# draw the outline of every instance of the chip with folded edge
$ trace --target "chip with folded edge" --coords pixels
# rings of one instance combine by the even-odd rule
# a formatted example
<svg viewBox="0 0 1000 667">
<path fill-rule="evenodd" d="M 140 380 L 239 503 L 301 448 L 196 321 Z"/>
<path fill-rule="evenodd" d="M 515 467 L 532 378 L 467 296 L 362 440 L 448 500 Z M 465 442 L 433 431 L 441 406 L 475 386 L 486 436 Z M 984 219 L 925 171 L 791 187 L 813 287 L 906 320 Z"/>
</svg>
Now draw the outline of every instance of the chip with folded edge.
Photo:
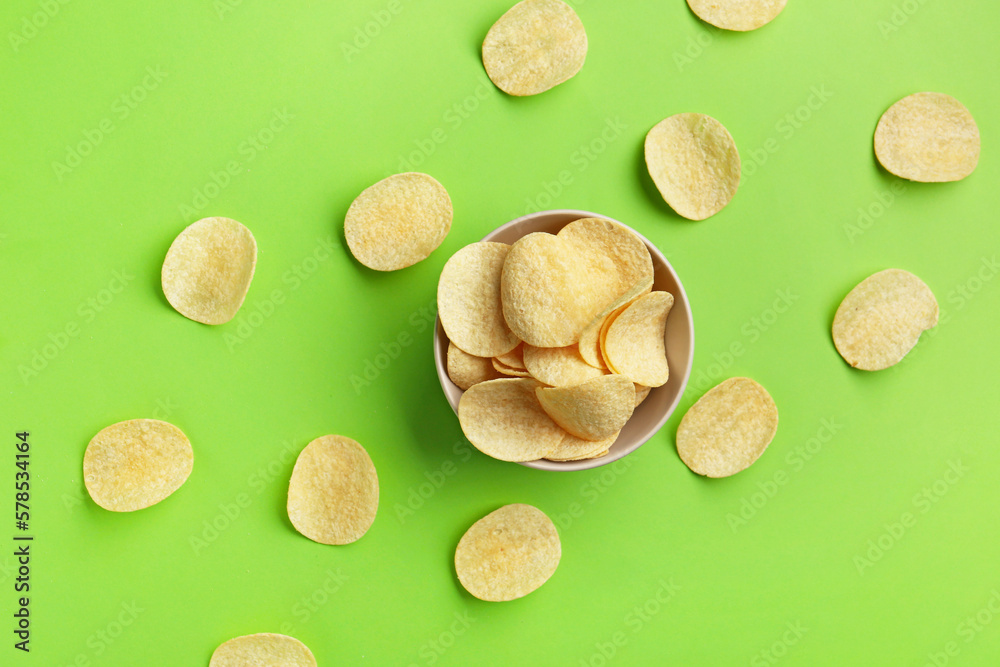
<svg viewBox="0 0 1000 667">
<path fill-rule="evenodd" d="M 621 430 L 631 416 L 635 406 L 635 384 L 622 375 L 605 375 L 571 387 L 539 387 L 536 392 L 542 407 L 555 423 L 574 436 L 593 441 L 605 439 Z"/>
<path fill-rule="evenodd" d="M 619 297 L 609 304 L 587 324 L 581 333 L 578 345 L 581 356 L 587 363 L 597 368 L 607 368 L 606 362 L 603 358 L 601 352 L 601 334 L 604 327 L 609 324 L 615 314 L 644 294 L 650 291 L 653 283 L 652 275 L 639 281 Z"/>
<path fill-rule="evenodd" d="M 508 601 L 522 597 L 539 588 L 554 574 L 561 558 L 561 542 L 556 527 L 545 513 L 531 505 L 511 504 L 502 507 L 480 519 L 469 528 L 458 543 L 455 554 L 456 573 L 463 587 L 476 598 L 487 601 Z"/>
<path fill-rule="evenodd" d="M 607 452 L 619 436 L 619 431 L 606 438 L 596 441 L 582 439 L 567 433 L 562 442 L 545 457 L 551 461 L 571 461 L 595 458 Z"/>
<path fill-rule="evenodd" d="M 707 392 L 685 414 L 678 428 L 676 441 L 678 454 L 685 464 L 695 473 L 715 478 L 733 475 L 747 468 L 759 458 L 773 439 L 778 425 L 778 411 L 772 398 L 760 384 L 749 378 L 739 377 L 728 379 Z"/>
<path fill-rule="evenodd" d="M 271 633 L 260 633 L 233 638 L 218 646 L 211 656 L 209 667 L 317 667 L 316 659 L 308 647 L 300 641 L 287 635 Z"/>
<path fill-rule="evenodd" d="M 357 541 L 368 531 L 375 519 L 379 500 L 379 484 L 376 469 L 365 448 L 352 439 L 338 435 L 326 435 L 312 441 L 302 451 L 296 461 L 289 484 L 287 508 L 289 518 L 294 527 L 307 538 L 322 544 L 341 545 Z"/>
<path fill-rule="evenodd" d="M 850 365 L 861 370 L 874 371 L 885 369 L 901 361 L 916 344 L 922 333 L 938 324 L 939 306 L 930 288 L 914 274 L 898 269 L 888 269 L 872 275 L 860 283 L 846 296 L 836 312 L 832 328 L 832 335 L 837 350 Z"/>
<path fill-rule="evenodd" d="M 223 324 L 231 320 L 242 306 L 254 275 L 257 258 L 257 246 L 253 234 L 241 223 L 225 217 L 209 217 L 191 224 L 178 235 L 169 248 L 161 269 L 161 282 L 164 295 L 173 308 L 189 319 L 209 325 Z"/>
<path fill-rule="evenodd" d="M 511 353 L 520 342 L 510 329 L 504 319 L 500 296 L 501 273 L 510 246 L 502 243 L 481 242 L 466 246 L 455 253 L 446 263 L 441 273 L 437 293 L 438 313 L 445 332 L 452 343 L 467 353 L 481 357 L 497 357 Z"/>
<path fill-rule="evenodd" d="M 577 346 L 571 346 L 559 348 L 542 348 L 524 345 L 524 363 L 531 376 L 543 383 L 552 386 L 568 386 L 578 384 L 590 379 L 604 375 L 606 371 L 595 367 L 587 363 L 582 357 Z"/>
<path fill-rule="evenodd" d="M 179 428 L 169 423 L 153 419 L 135 419 L 116 423 L 104 428 L 92 438 L 85 451 L 83 465 L 84 482 L 90 497 L 102 508 L 117 512 L 128 512 L 143 509 L 164 500 L 184 484 L 193 469 L 193 449 L 187 437 Z"/>
<path fill-rule="evenodd" d="M 492 358 L 492 364 L 496 372 L 511 377 L 531 378 L 531 373 L 524 369 L 515 368 L 504 363 L 497 358 Z"/>
<path fill-rule="evenodd" d="M 353 201 L 346 214 L 344 226 L 345 237 L 351 253 L 359 262 L 372 269 L 380 271 L 392 271 L 408 267 L 427 258 L 444 240 L 451 228 L 453 211 L 451 199 L 443 185 L 426 173 L 408 172 L 390 176 L 368 187 Z"/>
<path fill-rule="evenodd" d="M 587 35 L 582 23 L 572 7 L 560 0 L 524 0 L 515 5 L 496 21 L 487 33 L 482 46 L 482 60 L 488 76 L 498 88 L 513 96 L 524 96 L 542 93 L 573 77 L 583 67 L 588 47 Z"/>
<path fill-rule="evenodd" d="M 785 7 L 787 0 L 687 0 L 692 11 L 704 21 L 719 28 L 734 31 L 750 31 L 761 27 L 772 21 Z"/>
<path fill-rule="evenodd" d="M 558 445 L 564 436 L 564 431 L 543 411 L 534 390 L 542 385 L 532 378 L 511 378 L 487 381 L 475 385 L 463 393 L 458 405 L 458 415 L 461 428 L 471 443 L 482 452 L 496 459 L 514 462 L 531 461 L 543 458 Z"/>
<path fill-rule="evenodd" d="M 612 370 L 639 384 L 655 387 L 663 386 L 670 377 L 665 347 L 665 326 L 675 298 L 669 292 L 655 291 L 641 297 L 626 308 L 608 327 L 603 349 Z"/>
<path fill-rule="evenodd" d="M 469 355 L 449 341 L 447 356 L 447 372 L 453 383 L 461 389 L 465 390 L 477 383 L 502 377 L 500 373 L 493 367 L 493 359 Z"/>
</svg>

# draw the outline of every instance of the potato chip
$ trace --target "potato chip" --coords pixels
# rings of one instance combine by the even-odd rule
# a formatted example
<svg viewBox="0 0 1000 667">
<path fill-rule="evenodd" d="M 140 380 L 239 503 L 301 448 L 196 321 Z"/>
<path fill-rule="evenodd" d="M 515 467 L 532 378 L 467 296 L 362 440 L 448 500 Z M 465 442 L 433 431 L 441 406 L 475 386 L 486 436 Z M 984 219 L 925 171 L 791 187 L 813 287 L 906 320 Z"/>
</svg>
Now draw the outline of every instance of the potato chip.
<svg viewBox="0 0 1000 667">
<path fill-rule="evenodd" d="M 578 348 L 582 357 L 588 364 L 597 368 L 607 368 L 606 362 L 601 353 L 601 337 L 602 329 L 610 323 L 613 314 L 619 313 L 638 298 L 651 290 L 653 282 L 652 276 L 635 284 L 623 294 L 609 304 L 588 323 L 581 333 Z"/>
<path fill-rule="evenodd" d="M 166 422 L 153 419 L 136 419 L 117 423 L 104 428 L 93 437 L 85 452 L 83 466 L 85 486 L 95 503 L 107 510 L 121 512 L 140 510 L 162 501 L 183 485 L 193 468 L 193 451 L 189 440 L 179 428 Z"/>
<path fill-rule="evenodd" d="M 209 667 L 317 667 L 316 660 L 310 649 L 297 639 L 281 634 L 261 633 L 233 638 L 220 645 L 212 654 Z"/>
<path fill-rule="evenodd" d="M 527 378 L 532 376 L 527 370 L 515 368 L 507 365 L 502 362 L 497 358 L 492 358 L 492 364 L 495 370 L 495 371 L 509 377 L 520 377 Z"/>
<path fill-rule="evenodd" d="M 785 7 L 787 0 L 687 0 L 692 11 L 702 20 L 719 28 L 734 31 L 750 31 L 761 27 L 772 21 Z"/>
<path fill-rule="evenodd" d="M 608 305 L 639 285 L 652 284 L 654 274 L 651 255 L 644 242 L 634 233 L 622 225 L 602 218 L 584 218 L 569 223 L 558 232 L 557 237 L 574 245 L 578 254 L 583 256 L 586 262 L 595 266 L 606 276 L 604 283 L 599 286 L 604 292 L 598 300 Z"/>
<path fill-rule="evenodd" d="M 463 394 L 459 402 L 458 413 L 461 428 L 471 443 L 483 453 L 500 460 L 516 462 L 537 460 L 544 457 L 558 445 L 564 436 L 564 432 L 543 410 L 535 394 L 535 389 L 541 385 L 532 378 L 511 378 L 494 380 L 480 383 L 473 386 Z"/>
<path fill-rule="evenodd" d="M 450 230 L 453 216 L 452 202 L 446 190 L 437 180 L 424 173 L 408 172 L 387 177 L 364 190 L 352 203 L 345 217 L 345 237 L 352 254 L 360 262 L 373 270 L 392 271 L 408 267 L 428 257 L 443 241 Z"/>
<path fill-rule="evenodd" d="M 498 355 L 495 357 L 499 362 L 508 367 L 518 370 L 526 370 L 526 369 L 523 357 L 523 345 L 519 342 L 515 348 L 506 354 Z"/>
<path fill-rule="evenodd" d="M 879 120 L 874 137 L 875 155 L 886 170 L 902 178 L 922 182 L 945 182 L 961 180 L 973 172 L 978 163 L 980 151 L 980 132 L 970 112 L 955 98 L 942 93 L 922 92 L 904 97 L 889 108 Z"/>
<path fill-rule="evenodd" d="M 511 95 L 524 96 L 542 93 L 573 77 L 583 67 L 588 47 L 587 36 L 582 22 L 570 6 L 559 0 L 523 0 L 511 8 L 491 27 L 482 45 L 482 60 L 488 76 L 498 88 Z"/>
<path fill-rule="evenodd" d="M 922 332 L 935 326 L 938 321 L 939 307 L 929 287 L 913 274 L 899 269 L 889 269 L 877 273 L 864 280 L 847 295 L 837 310 L 832 327 L 833 340 L 839 353 L 852 367 L 870 371 L 880 370 L 898 363 L 916 344 Z"/>
<path fill-rule="evenodd" d="M 651 387 L 638 384 L 635 385 L 636 394 L 635 407 L 638 407 L 647 397 L 651 391 Z"/>
<path fill-rule="evenodd" d="M 551 461 L 571 461 L 595 458 L 606 453 L 617 439 L 620 432 L 616 432 L 607 438 L 597 441 L 583 439 L 567 433 L 560 444 L 545 457 Z"/>
<path fill-rule="evenodd" d="M 441 322 L 450 341 L 469 354 L 482 357 L 497 357 L 515 350 L 520 341 L 511 331 L 504 319 L 500 296 L 501 272 L 510 246 L 502 243 L 481 242 L 466 246 L 454 254 L 445 265 L 440 277 L 437 294 L 438 312 Z"/>
<path fill-rule="evenodd" d="M 778 411 L 770 395 L 761 385 L 749 378 L 739 377 L 726 380 L 703 395 L 688 411 L 682 419 L 677 432 L 677 448 L 680 458 L 695 473 L 715 478 L 733 475 L 747 468 L 759 458 L 773 439 L 778 425 Z"/>
<path fill-rule="evenodd" d="M 655 291 L 640 297 L 613 320 L 607 330 L 603 349 L 612 370 L 626 377 L 635 383 L 658 388 L 667 382 L 669 375 L 665 346 L 665 330 L 667 319 L 674 301 L 673 295 L 667 292 Z"/>
<path fill-rule="evenodd" d="M 571 387 L 539 387 L 536 392 L 542 407 L 552 420 L 570 434 L 591 441 L 602 440 L 621 430 L 632 414 L 635 403 L 635 388 L 633 382 L 620 375 L 605 375 Z"/>
<path fill-rule="evenodd" d="M 379 500 L 379 484 L 376 469 L 365 448 L 352 439 L 337 435 L 326 435 L 312 441 L 302 450 L 295 463 L 289 485 L 287 511 L 292 524 L 301 534 L 318 543 L 334 545 L 348 544 L 358 540 L 367 532 L 375 519 Z"/>
<path fill-rule="evenodd" d="M 719 121 L 707 115 L 695 113 L 682 113 L 664 119 L 650 130 L 645 141 L 645 159 L 650 176 L 664 199 L 679 215 L 692 220 L 703 220 L 721 211 L 734 197 L 740 181 L 741 165 L 739 153 L 731 135 Z"/>
<path fill-rule="evenodd" d="M 606 340 L 608 331 L 614 322 L 632 303 L 628 303 L 620 306 L 612 312 L 609 315 L 604 321 L 601 327 L 599 338 L 599 351 L 604 367 L 613 373 L 617 373 L 607 356 L 606 349 Z"/>
<path fill-rule="evenodd" d="M 536 590 L 550 578 L 557 568 L 561 557 L 561 544 L 555 525 L 541 510 L 527 504 L 510 504 L 502 507 L 487 515 L 472 525 L 460 540 L 455 553 L 456 573 L 463 587 L 476 598 L 487 601 L 508 601 L 522 597 Z"/>
<path fill-rule="evenodd" d="M 596 368 L 585 361 L 582 357 L 577 346 L 571 346 L 560 348 L 541 348 L 528 345 L 524 345 L 524 363 L 531 376 L 543 383 L 552 386 L 568 386 L 578 384 L 590 379 L 604 375 L 606 371 Z"/>
<path fill-rule="evenodd" d="M 170 304 L 182 315 L 197 322 L 213 325 L 226 323 L 234 317 L 243 303 L 253 278 L 257 257 L 257 246 L 252 232 L 237 221 L 221 217 L 203 218 L 190 225 L 177 236 L 169 248 L 162 267 L 161 282 L 164 294 Z"/>
<path fill-rule="evenodd" d="M 494 368 L 492 359 L 474 356 L 465 352 L 449 341 L 447 356 L 447 370 L 449 377 L 455 385 L 464 390 L 478 383 L 502 377 L 500 373 Z"/>
</svg>

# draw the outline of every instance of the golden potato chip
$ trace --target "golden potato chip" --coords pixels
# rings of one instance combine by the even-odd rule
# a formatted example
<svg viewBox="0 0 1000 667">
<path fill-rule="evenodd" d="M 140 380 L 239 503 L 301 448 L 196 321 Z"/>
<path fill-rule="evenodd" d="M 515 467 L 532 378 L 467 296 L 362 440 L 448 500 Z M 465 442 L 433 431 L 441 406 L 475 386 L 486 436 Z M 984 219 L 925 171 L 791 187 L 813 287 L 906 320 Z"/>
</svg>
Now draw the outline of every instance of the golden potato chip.
<svg viewBox="0 0 1000 667">
<path fill-rule="evenodd" d="M 889 108 L 880 119 L 875 132 L 874 143 L 877 158 L 886 170 L 902 178 L 922 182 L 945 182 L 961 180 L 973 172 L 978 163 L 980 151 L 980 132 L 970 112 L 955 98 L 942 93 L 922 92 L 904 97 Z"/>
<path fill-rule="evenodd" d="M 408 172 L 387 177 L 364 190 L 352 203 L 345 217 L 345 237 L 352 254 L 360 262 L 370 268 L 381 271 L 391 271 L 408 267 L 428 257 L 443 241 L 450 230 L 453 216 L 452 202 L 446 190 L 437 180 L 426 174 L 414 172 Z"/>
<path fill-rule="evenodd" d="M 602 440 L 595 441 L 583 439 L 567 433 L 560 444 L 545 457 L 551 461 L 571 461 L 595 458 L 606 453 L 617 439 L 620 432 L 616 432 L 610 436 Z"/>
<path fill-rule="evenodd" d="M 695 473 L 715 478 L 733 475 L 747 468 L 759 458 L 773 439 L 778 425 L 778 411 L 770 395 L 761 385 L 749 378 L 740 377 L 727 379 L 702 396 L 688 411 L 682 419 L 677 432 L 677 448 L 680 458 Z"/>
<path fill-rule="evenodd" d="M 512 7 L 491 27 L 482 45 L 482 60 L 488 76 L 498 88 L 511 95 L 524 96 L 542 93 L 573 77 L 583 67 L 588 47 L 587 36 L 582 22 L 570 6 L 559 0 L 523 0 Z"/>
<path fill-rule="evenodd" d="M 635 387 L 636 392 L 636 396 L 635 407 L 638 407 L 647 397 L 652 387 L 636 384 Z"/>
<path fill-rule="evenodd" d="M 535 389 L 541 385 L 536 380 L 528 378 L 512 378 L 487 381 L 474 385 L 463 394 L 459 402 L 458 413 L 461 428 L 471 443 L 483 453 L 500 460 L 516 462 L 537 460 L 544 457 L 558 445 L 564 436 L 564 432 L 543 410 L 535 394 Z"/>
<path fill-rule="evenodd" d="M 581 356 L 588 364 L 597 368 L 607 369 L 607 365 L 601 353 L 601 334 L 603 329 L 609 325 L 614 316 L 638 298 L 651 290 L 653 281 L 651 276 L 647 279 L 643 279 L 634 285 L 618 298 L 610 303 L 587 324 L 581 333 L 578 345 Z"/>
<path fill-rule="evenodd" d="M 522 597 L 536 590 L 550 578 L 557 568 L 561 557 L 561 544 L 555 525 L 541 510 L 527 504 L 512 504 L 504 506 L 480 519 L 470 527 L 460 540 L 455 553 L 456 573 L 463 587 L 476 598 L 487 601 L 507 601 Z"/>
<path fill-rule="evenodd" d="M 702 20 L 719 28 L 734 31 L 749 31 L 759 28 L 773 20 L 785 7 L 787 0 L 687 0 L 692 11 Z"/>
<path fill-rule="evenodd" d="M 287 511 L 292 524 L 301 534 L 318 543 L 334 545 L 348 544 L 358 540 L 368 531 L 376 516 L 379 499 L 379 484 L 376 469 L 365 448 L 352 439 L 337 435 L 326 435 L 312 441 L 302 451 L 296 461 L 289 484 Z"/>
<path fill-rule="evenodd" d="M 502 377 L 500 373 L 494 368 L 492 359 L 474 356 L 465 352 L 449 341 L 447 356 L 447 370 L 449 377 L 455 385 L 464 390 L 478 383 Z"/>
<path fill-rule="evenodd" d="M 498 357 L 515 350 L 520 341 L 511 331 L 504 319 L 500 296 L 501 272 L 510 246 L 502 243 L 482 242 L 469 245 L 456 252 L 446 263 L 439 280 L 437 296 L 438 313 L 449 340 L 467 353 L 481 357 Z"/>
<path fill-rule="evenodd" d="M 558 232 L 557 237 L 572 244 L 582 259 L 606 276 L 600 287 L 604 293 L 595 300 L 608 304 L 622 297 L 637 286 L 652 283 L 654 275 L 651 255 L 644 242 L 634 233 L 622 225 L 602 218 L 584 218 L 569 223 Z"/>
<path fill-rule="evenodd" d="M 665 346 L 665 330 L 667 319 L 674 301 L 673 295 L 667 292 L 656 291 L 640 297 L 615 318 L 607 329 L 603 349 L 612 370 L 626 377 L 635 383 L 658 388 L 667 382 L 669 375 Z"/>
<path fill-rule="evenodd" d="M 607 356 L 606 347 L 606 340 L 608 331 L 614 322 L 634 301 L 619 307 L 609 314 L 601 326 L 599 338 L 599 351 L 604 367 L 613 373 L 617 373 Z"/>
<path fill-rule="evenodd" d="M 650 176 L 664 199 L 679 215 L 692 220 L 703 220 L 719 212 L 729 203 L 735 194 L 740 181 L 741 167 L 740 157 L 734 140 L 726 128 L 717 120 L 707 115 L 695 113 L 682 113 L 664 119 L 650 130 L 645 141 L 645 158 Z"/>
<path fill-rule="evenodd" d="M 492 358 L 492 365 L 497 372 L 510 377 L 521 377 L 526 378 L 531 377 L 531 373 L 524 369 L 518 369 L 503 363 L 497 358 Z"/>
<path fill-rule="evenodd" d="M 212 654 L 209 667 L 317 667 L 317 662 L 310 649 L 297 639 L 281 634 L 261 633 L 233 638 L 220 645 Z"/>
<path fill-rule="evenodd" d="M 929 287 L 913 274 L 899 269 L 889 269 L 877 273 L 864 280 L 847 295 L 837 310 L 832 327 L 833 340 L 839 353 L 852 367 L 871 371 L 880 370 L 898 363 L 916 344 L 922 332 L 935 326 L 938 321 L 939 307 Z"/>
<path fill-rule="evenodd" d="M 523 344 L 519 342 L 515 348 L 506 354 L 496 355 L 496 358 L 499 362 L 508 367 L 519 370 L 526 370 L 526 369 L 523 357 Z"/>
<path fill-rule="evenodd" d="M 543 383 L 552 386 L 566 386 L 579 384 L 589 379 L 604 375 L 606 371 L 594 367 L 587 363 L 582 357 L 577 346 L 571 346 L 560 348 L 541 348 L 528 345 L 524 345 L 524 363 L 531 376 Z"/>
<path fill-rule="evenodd" d="M 632 414 L 635 403 L 635 387 L 632 381 L 621 375 L 605 375 L 571 387 L 539 387 L 536 391 L 541 406 L 554 422 L 571 434 L 583 439 L 595 441 L 607 438 L 621 430 Z"/>
<path fill-rule="evenodd" d="M 104 428 L 93 437 L 85 452 L 83 466 L 85 486 L 95 503 L 107 510 L 121 512 L 140 510 L 162 501 L 183 485 L 193 468 L 193 451 L 189 440 L 179 428 L 166 422 L 153 419 L 136 419 L 117 423 Z"/>
<path fill-rule="evenodd" d="M 228 322 L 234 317 L 243 303 L 253 278 L 257 257 L 257 245 L 251 231 L 237 221 L 221 217 L 203 218 L 190 225 L 177 236 L 169 248 L 162 267 L 161 282 L 164 294 L 170 304 L 182 315 L 197 322 L 213 325 Z"/>
</svg>

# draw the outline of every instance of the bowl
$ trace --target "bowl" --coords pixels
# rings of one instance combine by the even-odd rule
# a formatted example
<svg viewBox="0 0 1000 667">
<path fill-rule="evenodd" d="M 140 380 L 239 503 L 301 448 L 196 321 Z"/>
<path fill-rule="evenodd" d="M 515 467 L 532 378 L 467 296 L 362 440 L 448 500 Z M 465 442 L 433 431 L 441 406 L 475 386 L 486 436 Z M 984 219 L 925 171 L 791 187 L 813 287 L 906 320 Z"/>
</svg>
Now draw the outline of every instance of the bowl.
<svg viewBox="0 0 1000 667">
<path fill-rule="evenodd" d="M 531 232 L 556 233 L 568 223 L 581 218 L 595 217 L 610 220 L 628 228 L 644 242 L 651 255 L 654 271 L 653 290 L 668 291 L 674 296 L 674 304 L 668 317 L 665 334 L 668 364 L 670 371 L 668 383 L 651 391 L 648 396 L 635 411 L 606 456 L 594 459 L 564 462 L 541 460 L 520 463 L 525 466 L 541 470 L 562 471 L 574 471 L 594 468 L 616 462 L 637 449 L 656 434 L 675 410 L 686 387 L 691 371 L 694 348 L 694 330 L 690 304 L 679 277 L 659 249 L 635 230 L 608 216 L 581 210 L 551 210 L 530 214 L 502 225 L 481 240 L 511 244 Z M 452 382 L 447 373 L 447 350 L 449 342 L 438 317 L 434 337 L 434 357 L 440 384 L 447 400 L 457 415 L 458 405 L 463 391 Z"/>
</svg>

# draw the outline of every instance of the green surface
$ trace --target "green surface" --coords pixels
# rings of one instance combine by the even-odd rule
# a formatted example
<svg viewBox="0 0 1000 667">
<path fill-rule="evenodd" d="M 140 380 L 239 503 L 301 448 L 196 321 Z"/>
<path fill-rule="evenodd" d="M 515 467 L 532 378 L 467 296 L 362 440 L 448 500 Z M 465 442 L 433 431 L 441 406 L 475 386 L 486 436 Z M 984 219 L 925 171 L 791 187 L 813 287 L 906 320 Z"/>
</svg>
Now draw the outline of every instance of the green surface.
<svg viewBox="0 0 1000 667">
<path fill-rule="evenodd" d="M 0 194 L 3 295 L 0 307 L 1 450 L 0 599 L 3 665 L 205 665 L 216 645 L 236 635 L 267 631 L 292 633 L 312 648 L 321 665 L 618 664 L 738 665 L 991 664 L 1000 652 L 1000 541 L 996 537 L 1000 458 L 997 246 L 1000 14 L 989 0 L 825 3 L 793 0 L 775 22 L 751 34 L 721 33 L 697 20 L 682 0 L 575 3 L 591 40 L 586 65 L 576 78 L 536 98 L 510 99 L 488 83 L 477 52 L 485 32 L 511 2 L 268 2 L 228 0 L 155 3 L 7 0 L 0 11 Z M 558 475 L 501 463 L 471 450 L 439 389 L 431 352 L 431 321 L 437 277 L 450 253 L 529 209 L 577 208 L 602 212 L 636 228 L 666 252 L 691 297 L 697 339 L 694 373 L 678 412 L 655 438 L 615 467 Z M 451 234 L 427 261 L 399 272 L 378 275 L 352 260 L 343 241 L 344 212 L 360 190 L 392 172 L 425 170 L 449 188 L 456 214 Z M 283 507 L 294 457 L 313 437 L 345 434 L 365 444 L 380 473 L 382 506 L 364 539 L 343 548 L 317 545 L 293 531 Z M 82 452 L 103 426 L 137 416 L 165 418 L 187 432 L 195 451 L 194 472 L 183 487 L 163 503 L 131 515 L 105 512 L 88 499 L 81 480 Z M 219 327 L 201 326 L 173 312 L 160 292 L 159 270 L 168 245 L 186 224 L 206 215 L 230 216 L 251 227 L 260 247 L 256 276 L 238 319 Z M 699 224 L 680 219 L 659 198 L 642 164 L 643 135 L 660 119 L 683 110 L 708 113 L 728 126 L 744 159 L 744 182 L 726 210 Z M 456 583 L 452 562 L 456 542 L 472 521 L 510 501 L 532 503 L 558 521 L 563 561 L 546 586 L 520 601 L 492 605 L 473 599 Z M 860 279 L 889 266 L 912 270 L 933 289 L 942 307 L 942 321 L 898 367 L 875 374 L 852 370 L 838 356 L 827 333 L 838 302 Z M 905 184 L 877 167 L 871 145 L 877 119 L 899 97 L 922 90 L 947 92 L 968 106 L 982 131 L 982 159 L 974 175 L 953 184 Z M 781 411 L 779 434 L 755 466 L 731 479 L 709 481 L 691 474 L 675 454 L 674 435 L 680 415 L 716 380 L 749 374 L 769 389 Z M 14 432 L 27 429 L 32 441 L 32 652 L 26 656 L 12 648 Z M 78 162 L 66 151 L 100 135 L 102 140 Z M 345 51 L 367 24 L 374 36 Z"/>
</svg>

